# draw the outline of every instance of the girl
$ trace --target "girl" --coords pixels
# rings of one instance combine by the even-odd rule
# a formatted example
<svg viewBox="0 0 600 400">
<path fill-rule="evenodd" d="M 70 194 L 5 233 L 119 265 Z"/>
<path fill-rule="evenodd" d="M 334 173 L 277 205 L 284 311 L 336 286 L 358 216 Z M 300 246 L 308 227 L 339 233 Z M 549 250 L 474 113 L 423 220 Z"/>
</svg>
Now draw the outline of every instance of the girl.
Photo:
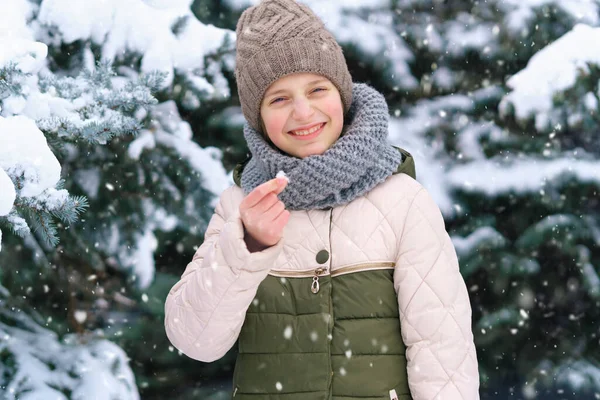
<svg viewBox="0 0 600 400">
<path fill-rule="evenodd" d="M 440 212 L 427 191 L 415 179 L 411 155 L 387 143 L 388 109 L 383 96 L 365 84 L 353 84 L 340 46 L 309 8 L 292 0 L 266 0 L 244 12 L 238 21 L 236 79 L 243 113 L 247 121 L 244 132 L 252 157 L 234 171 L 235 185 L 224 191 L 207 229 L 205 240 L 166 299 L 166 333 L 175 347 L 190 357 L 207 363 L 219 359 L 238 341 L 239 352 L 234 373 L 234 399 L 364 399 L 478 399 L 478 368 L 471 326 L 471 310 L 466 286 L 460 274 L 456 255 Z"/>
</svg>

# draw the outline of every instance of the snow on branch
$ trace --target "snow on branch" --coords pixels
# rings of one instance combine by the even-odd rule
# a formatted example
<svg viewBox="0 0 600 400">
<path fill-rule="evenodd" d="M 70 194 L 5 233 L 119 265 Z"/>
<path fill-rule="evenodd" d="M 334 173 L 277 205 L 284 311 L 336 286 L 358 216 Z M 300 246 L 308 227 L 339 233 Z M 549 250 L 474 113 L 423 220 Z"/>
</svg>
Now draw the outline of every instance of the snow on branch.
<svg viewBox="0 0 600 400">
<path fill-rule="evenodd" d="M 0 385 L 3 389 L 3 400 L 54 399 L 60 400 L 75 399 L 88 399 L 91 394 L 98 400 L 122 399 L 127 400 L 136 400 L 140 398 L 133 373 L 129 367 L 129 360 L 124 351 L 115 344 L 105 339 L 92 337 L 85 338 L 72 334 L 60 340 L 57 334 L 39 325 L 34 319 L 22 312 L 13 312 L 0 306 L 0 352 L 4 361 L 0 364 Z"/>
<path fill-rule="evenodd" d="M 135 115 L 136 111 L 157 103 L 151 92 L 160 88 L 165 73 L 150 73 L 134 82 L 115 76 L 109 62 L 102 62 L 93 70 L 84 71 L 77 77 L 57 77 L 44 69 L 47 47 L 44 43 L 7 37 L 0 37 L 0 109 L 0 225 L 21 236 L 28 235 L 32 227 L 48 245 L 55 246 L 59 241 L 55 217 L 67 224 L 73 223 L 87 206 L 87 200 L 83 197 L 72 197 L 62 186 L 60 164 L 49 146 L 49 140 L 61 145 L 67 142 L 76 143 L 81 140 L 94 144 L 104 144 L 114 137 L 137 133 L 141 127 Z"/>
<path fill-rule="evenodd" d="M 514 116 L 517 121 L 525 123 L 533 118 L 536 129 L 540 132 L 549 132 L 564 121 L 564 114 L 559 107 L 565 102 L 565 94 L 579 84 L 583 86 L 583 82 L 589 74 L 596 82 L 595 89 L 572 101 L 581 102 L 581 112 L 598 112 L 598 100 L 600 93 L 597 86 L 600 79 L 600 28 L 595 28 L 582 24 L 578 24 L 569 32 L 534 55 L 529 61 L 527 67 L 509 79 L 507 85 L 512 91 L 505 96 L 500 104 L 500 113 L 502 117 Z M 573 124 L 577 122 L 577 115 L 570 115 L 567 124 Z"/>
<path fill-rule="evenodd" d="M 191 12 L 188 1 L 167 2 L 163 1 L 119 0 L 44 0 L 41 5 L 38 18 L 41 23 L 48 27 L 56 27 L 64 42 L 71 43 L 79 40 L 92 42 L 102 47 L 102 58 L 113 61 L 124 53 L 141 55 L 141 72 L 159 71 L 165 73 L 164 85 L 171 85 L 175 72 L 183 75 L 195 75 L 198 70 L 201 76 L 207 67 L 205 61 L 206 57 L 217 52 L 225 45 L 233 43 L 234 34 L 232 31 L 201 23 Z"/>
</svg>

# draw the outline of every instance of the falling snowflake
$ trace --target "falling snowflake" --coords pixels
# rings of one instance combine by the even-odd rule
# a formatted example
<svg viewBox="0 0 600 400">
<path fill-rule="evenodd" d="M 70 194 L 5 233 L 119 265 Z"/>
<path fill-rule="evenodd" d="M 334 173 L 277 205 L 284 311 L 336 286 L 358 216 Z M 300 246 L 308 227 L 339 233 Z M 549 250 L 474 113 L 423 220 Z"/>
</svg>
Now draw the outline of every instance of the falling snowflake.
<svg viewBox="0 0 600 400">
<path fill-rule="evenodd" d="M 87 311 L 77 310 L 74 312 L 74 317 L 76 321 L 80 324 L 84 323 L 87 318 Z"/>
</svg>

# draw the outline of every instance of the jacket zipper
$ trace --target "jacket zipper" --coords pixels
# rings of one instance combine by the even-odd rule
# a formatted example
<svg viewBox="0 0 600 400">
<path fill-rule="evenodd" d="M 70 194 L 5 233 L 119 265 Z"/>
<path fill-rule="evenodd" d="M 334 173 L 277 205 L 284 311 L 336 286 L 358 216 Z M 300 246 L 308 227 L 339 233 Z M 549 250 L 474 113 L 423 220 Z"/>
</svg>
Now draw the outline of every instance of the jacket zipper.
<svg viewBox="0 0 600 400">
<path fill-rule="evenodd" d="M 318 267 L 320 268 L 306 270 L 296 271 L 276 270 L 272 270 L 268 273 L 276 277 L 289 278 L 303 278 L 312 277 L 316 275 L 326 275 L 329 269 L 324 267 Z"/>
<path fill-rule="evenodd" d="M 349 273 L 361 271 L 387 269 L 392 269 L 396 266 L 394 262 L 375 262 L 373 263 L 366 263 L 343 267 L 335 270 L 330 273 L 328 267 L 321 267 L 313 269 L 297 271 L 279 270 L 271 270 L 268 274 L 278 277 L 307 277 L 320 276 L 329 274 L 333 277 Z"/>
<path fill-rule="evenodd" d="M 318 293 L 320 288 L 319 281 L 319 277 L 323 272 L 327 271 L 327 268 L 317 268 L 314 273 L 312 285 L 311 283 L 311 290 L 313 294 L 314 294 Z"/>
<path fill-rule="evenodd" d="M 333 277 L 349 273 L 363 271 L 371 270 L 392 269 L 396 266 L 394 262 L 377 262 L 375 263 L 365 263 L 357 265 L 343 267 L 331 272 L 331 276 Z"/>
<path fill-rule="evenodd" d="M 375 263 L 367 263 L 356 265 L 339 268 L 332 272 L 329 272 L 329 268 L 325 267 L 319 267 L 319 268 L 301 271 L 293 271 L 271 270 L 269 274 L 280 277 L 312 277 L 313 279 L 310 290 L 313 294 L 317 294 L 320 290 L 319 277 L 328 274 L 332 277 L 355 272 L 371 270 L 392 269 L 395 267 L 395 263 L 391 262 L 379 262 Z"/>
</svg>

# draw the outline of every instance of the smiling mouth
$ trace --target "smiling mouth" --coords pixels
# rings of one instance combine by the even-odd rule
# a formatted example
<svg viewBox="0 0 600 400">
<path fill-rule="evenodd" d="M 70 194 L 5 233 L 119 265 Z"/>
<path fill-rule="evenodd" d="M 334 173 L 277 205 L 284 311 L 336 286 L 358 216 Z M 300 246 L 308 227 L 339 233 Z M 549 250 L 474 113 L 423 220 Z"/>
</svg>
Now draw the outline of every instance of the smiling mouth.
<svg viewBox="0 0 600 400">
<path fill-rule="evenodd" d="M 319 131 L 324 127 L 325 123 L 321 123 L 321 124 L 315 126 L 310 129 L 306 130 L 290 131 L 289 134 L 302 137 L 303 136 L 308 136 L 313 134 Z"/>
</svg>

